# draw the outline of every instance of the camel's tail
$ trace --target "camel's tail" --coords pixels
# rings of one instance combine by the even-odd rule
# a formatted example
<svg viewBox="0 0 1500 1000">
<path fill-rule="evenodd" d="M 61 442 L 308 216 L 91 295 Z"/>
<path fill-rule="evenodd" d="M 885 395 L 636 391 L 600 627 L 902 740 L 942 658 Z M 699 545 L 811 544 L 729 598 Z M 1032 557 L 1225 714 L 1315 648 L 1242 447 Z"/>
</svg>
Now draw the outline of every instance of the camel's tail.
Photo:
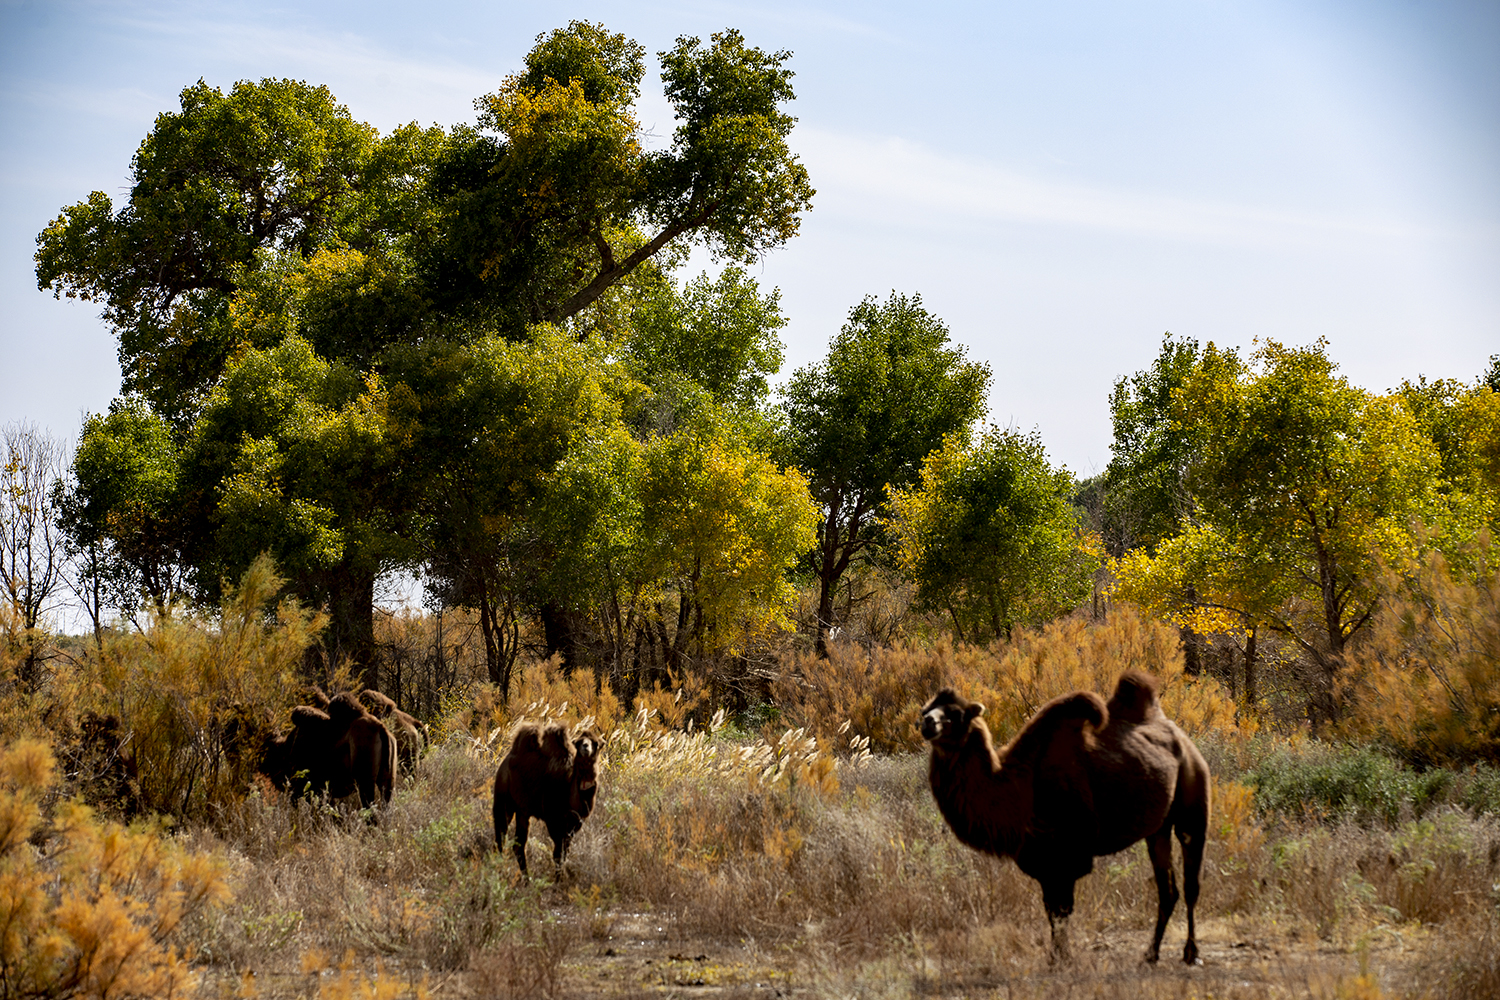
<svg viewBox="0 0 1500 1000">
<path fill-rule="evenodd" d="M 1153 677 L 1140 669 L 1129 669 L 1120 677 L 1116 690 L 1108 704 L 1109 717 L 1137 723 L 1144 722 L 1160 712 L 1158 696 L 1160 683 Z"/>
</svg>

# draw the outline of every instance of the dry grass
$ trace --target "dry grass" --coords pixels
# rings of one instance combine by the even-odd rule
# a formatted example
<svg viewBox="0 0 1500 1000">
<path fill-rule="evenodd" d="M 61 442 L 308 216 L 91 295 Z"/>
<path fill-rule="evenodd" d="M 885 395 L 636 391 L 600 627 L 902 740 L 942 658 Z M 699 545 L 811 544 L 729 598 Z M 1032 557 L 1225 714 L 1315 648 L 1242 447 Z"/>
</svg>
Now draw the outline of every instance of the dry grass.
<svg viewBox="0 0 1500 1000">
<path fill-rule="evenodd" d="M 598 808 L 577 837 L 565 878 L 520 881 L 511 860 L 494 852 L 487 808 L 494 755 L 458 737 L 430 753 L 375 828 L 258 790 L 217 832 L 196 831 L 194 847 L 215 846 L 230 862 L 237 902 L 190 928 L 206 965 L 205 994 L 277 997 L 359 995 L 512 997 L 627 996 L 1386 997 L 1478 997 L 1494 985 L 1500 821 L 1446 806 L 1388 826 L 1259 817 L 1245 785 L 1223 781 L 1199 911 L 1204 967 L 1140 964 L 1155 909 L 1150 867 L 1140 847 L 1103 860 L 1081 885 L 1073 932 L 1078 961 L 1063 970 L 1048 967 L 1040 891 L 1014 868 L 957 845 L 932 806 L 922 756 L 833 752 L 803 733 L 768 741 L 667 730 L 640 718 L 615 728 L 605 757 Z M 551 873 L 543 838 L 534 847 L 534 871 Z M 1180 911 L 1165 942 L 1170 955 L 1185 933 Z"/>
<path fill-rule="evenodd" d="M 1184 678 L 1175 632 L 1118 610 L 1103 624 L 1072 617 L 990 647 L 840 645 L 827 661 L 800 661 L 773 686 L 771 709 L 730 718 L 710 706 L 711 686 L 690 679 L 624 706 L 586 670 L 566 676 L 542 663 L 524 665 L 508 704 L 483 685 L 452 687 L 434 710 L 434 746 L 374 825 L 336 807 L 290 802 L 264 782 L 224 775 L 172 838 L 194 857 L 217 859 L 233 898 L 187 914 L 165 943 L 192 958 L 205 997 L 875 996 L 1468 998 L 1500 992 L 1500 771 L 1417 773 L 1370 749 L 1349 750 L 1282 736 L 1255 735 L 1216 682 Z M 1077 961 L 1050 968 L 1039 889 L 1013 867 L 959 846 L 934 808 L 913 723 L 916 707 L 944 682 L 982 699 L 1001 738 L 1051 695 L 1085 686 L 1105 693 L 1125 665 L 1147 665 L 1165 680 L 1167 709 L 1198 737 L 1215 773 L 1215 813 L 1198 916 L 1203 967 L 1141 964 L 1156 906 L 1150 868 L 1140 847 L 1100 861 L 1080 886 L 1072 932 Z M 605 738 L 598 806 L 573 844 L 569 873 L 553 879 L 545 835 L 534 838 L 533 881 L 520 880 L 512 859 L 495 851 L 489 813 L 491 780 L 508 730 L 522 717 L 590 721 Z M 273 676 L 294 658 L 289 612 L 268 633 L 269 658 L 177 654 L 230 648 L 234 634 L 206 629 L 151 650 L 120 645 L 116 663 L 147 679 L 150 664 L 242 662 L 237 677 Z M 0 722 L 7 736 L 50 728 L 82 686 L 28 702 Z M 149 708 L 172 692 L 133 681 L 118 688 Z M 190 699 L 214 709 L 210 684 L 184 668 Z M 48 891 L 60 892 L 69 877 L 41 834 L 36 855 L 61 872 Z M 1180 911 L 1165 942 L 1170 957 L 1184 939 Z M 179 771 L 198 760 L 180 749 Z M 33 858 L 17 841 L 17 865 Z"/>
</svg>

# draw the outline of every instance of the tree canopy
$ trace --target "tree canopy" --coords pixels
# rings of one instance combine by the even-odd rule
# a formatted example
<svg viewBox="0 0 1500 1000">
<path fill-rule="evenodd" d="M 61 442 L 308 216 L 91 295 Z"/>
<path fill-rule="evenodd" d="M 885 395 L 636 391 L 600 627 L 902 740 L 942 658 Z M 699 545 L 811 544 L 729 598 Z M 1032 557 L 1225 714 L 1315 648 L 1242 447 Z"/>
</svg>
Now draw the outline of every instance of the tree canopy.
<svg viewBox="0 0 1500 1000">
<path fill-rule="evenodd" d="M 1197 341 L 1165 337 L 1152 367 L 1116 380 L 1110 399 L 1113 432 L 1112 457 L 1103 477 L 1105 532 L 1114 541 L 1117 556 L 1141 544 L 1151 548 L 1180 530 L 1191 508 L 1191 498 L 1184 478 L 1190 457 L 1190 434 L 1174 420 L 1173 397 L 1200 363 L 1201 353 Z"/>
<path fill-rule="evenodd" d="M 921 297 L 892 293 L 884 304 L 869 296 L 852 309 L 841 331 L 832 340 L 826 361 L 796 371 L 781 392 L 784 427 L 782 455 L 805 472 L 822 511 L 817 546 L 809 558 L 810 568 L 821 584 L 817 626 L 819 646 L 833 618 L 832 597 L 836 585 L 855 557 L 873 545 L 890 489 L 915 483 L 925 458 L 953 434 L 963 438 L 983 409 L 991 372 L 985 364 L 965 361 L 963 348 L 951 345 L 947 325 L 924 308 Z"/>
<path fill-rule="evenodd" d="M 1269 340 L 1245 364 L 1210 347 L 1172 396 L 1173 419 L 1186 435 L 1190 457 L 1183 477 L 1193 503 L 1192 528 L 1161 546 L 1155 562 L 1140 553 L 1124 564 L 1126 590 L 1157 604 L 1169 603 L 1161 589 L 1177 581 L 1176 601 L 1231 612 L 1244 625 L 1264 624 L 1292 641 L 1307 656 L 1314 704 L 1321 720 L 1336 718 L 1335 685 L 1349 640 L 1370 624 L 1381 597 L 1377 582 L 1380 564 L 1409 564 L 1418 557 L 1420 528 L 1440 519 L 1438 453 L 1400 397 L 1370 395 L 1338 375 L 1322 341 L 1305 348 L 1289 348 Z"/>
<path fill-rule="evenodd" d="M 409 126 L 381 139 L 374 128 L 356 121 L 326 88 L 288 79 L 238 83 L 227 95 L 201 81 L 182 90 L 180 111 L 161 114 L 133 158 L 130 197 L 118 211 L 102 191 L 67 209 L 38 236 L 38 287 L 103 305 L 103 317 L 117 333 L 125 392 L 144 395 L 157 411 L 175 421 L 188 421 L 239 341 L 228 315 L 233 294 L 262 266 L 283 256 L 306 258 L 324 246 L 346 246 L 369 254 L 402 242 L 417 225 L 422 199 L 419 183 L 442 132 Z"/>
<path fill-rule="evenodd" d="M 160 115 L 135 155 L 129 199 L 118 207 L 101 191 L 66 209 L 38 236 L 37 283 L 58 295 L 97 301 L 119 338 L 125 398 L 86 425 L 68 509 L 78 544 L 106 545 L 122 605 L 135 588 L 165 610 L 186 583 L 197 600 L 211 601 L 263 551 L 273 554 L 293 591 L 330 609 L 329 653 L 370 662 L 373 581 L 396 567 L 421 568 L 448 597 L 487 606 L 497 643 L 522 602 L 552 608 L 562 583 L 540 526 L 553 474 L 574 450 L 625 427 L 643 446 L 681 421 L 645 419 L 642 400 L 653 396 L 688 414 L 697 398 L 754 412 L 780 362 L 778 302 L 737 269 L 679 286 L 667 274 L 694 241 L 731 261 L 746 262 L 792 238 L 814 192 L 790 147 L 791 54 L 754 49 L 735 31 L 679 40 L 660 56 L 664 88 L 679 118 L 670 148 L 651 152 L 633 112 L 645 66 L 643 46 L 600 25 L 579 21 L 539 36 L 521 71 L 479 100 L 477 121 L 448 129 L 405 126 L 383 136 L 339 105 L 327 88 L 276 78 L 236 84 L 227 94 L 201 81 L 181 91 L 180 109 Z"/>
<path fill-rule="evenodd" d="M 632 109 L 644 67 L 641 47 L 592 23 L 577 22 L 540 37 L 523 73 L 509 78 L 500 90 L 479 100 L 478 127 L 456 129 L 435 165 L 433 187 L 442 219 L 438 237 L 424 255 L 425 274 L 435 299 L 443 308 L 482 320 L 513 336 L 530 323 L 567 321 L 649 260 L 683 240 L 699 240 L 722 258 L 751 261 L 794 236 L 814 193 L 804 169 L 785 143 L 796 120 L 780 108 L 793 97 L 786 52 L 767 53 L 749 46 L 734 29 L 713 35 L 707 45 L 695 37 L 680 37 L 673 49 L 659 54 L 665 91 L 678 120 L 671 148 L 650 153 Z"/>
<path fill-rule="evenodd" d="M 1075 484 L 1068 470 L 1050 466 L 1039 437 L 992 427 L 971 447 L 957 434 L 923 461 L 919 486 L 892 492 L 890 526 L 898 542 L 901 565 L 917 584 L 921 602 L 948 614 L 959 639 L 980 643 L 1007 637 L 1016 625 L 1042 623 L 1086 598 L 1103 555 L 1097 539 L 1084 536 L 1078 510 L 1069 503 Z"/>
</svg>

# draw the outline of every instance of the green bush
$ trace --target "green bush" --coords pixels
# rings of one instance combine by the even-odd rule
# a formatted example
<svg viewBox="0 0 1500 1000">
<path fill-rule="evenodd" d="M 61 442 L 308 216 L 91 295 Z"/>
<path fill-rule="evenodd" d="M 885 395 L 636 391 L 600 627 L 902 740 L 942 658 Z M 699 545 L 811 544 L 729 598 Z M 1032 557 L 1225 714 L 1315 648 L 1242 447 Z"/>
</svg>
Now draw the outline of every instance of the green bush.
<svg viewBox="0 0 1500 1000">
<path fill-rule="evenodd" d="M 1418 817 L 1448 798 L 1456 782 L 1455 773 L 1441 768 L 1418 773 L 1371 747 L 1341 747 L 1313 745 L 1296 748 L 1286 745 L 1246 771 L 1241 779 L 1256 789 L 1256 805 L 1264 813 L 1294 817 L 1309 816 L 1327 819 L 1352 819 L 1363 824 L 1395 824 L 1407 809 Z"/>
<path fill-rule="evenodd" d="M 1500 768 L 1483 763 L 1457 773 L 1456 779 L 1455 800 L 1466 809 L 1477 815 L 1487 813 L 1500 816 Z"/>
</svg>

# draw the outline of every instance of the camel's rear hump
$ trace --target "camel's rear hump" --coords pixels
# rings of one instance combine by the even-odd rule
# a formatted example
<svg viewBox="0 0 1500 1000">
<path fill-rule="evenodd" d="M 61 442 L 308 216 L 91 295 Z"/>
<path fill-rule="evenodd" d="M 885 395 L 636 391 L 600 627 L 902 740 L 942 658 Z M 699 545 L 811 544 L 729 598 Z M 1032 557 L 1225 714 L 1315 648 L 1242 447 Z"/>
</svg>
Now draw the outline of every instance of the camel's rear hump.
<svg viewBox="0 0 1500 1000">
<path fill-rule="evenodd" d="M 1134 723 L 1142 723 L 1161 714 L 1158 693 L 1160 684 L 1154 677 L 1138 669 L 1129 669 L 1119 678 L 1116 690 L 1107 707 L 1111 718 Z"/>
</svg>

